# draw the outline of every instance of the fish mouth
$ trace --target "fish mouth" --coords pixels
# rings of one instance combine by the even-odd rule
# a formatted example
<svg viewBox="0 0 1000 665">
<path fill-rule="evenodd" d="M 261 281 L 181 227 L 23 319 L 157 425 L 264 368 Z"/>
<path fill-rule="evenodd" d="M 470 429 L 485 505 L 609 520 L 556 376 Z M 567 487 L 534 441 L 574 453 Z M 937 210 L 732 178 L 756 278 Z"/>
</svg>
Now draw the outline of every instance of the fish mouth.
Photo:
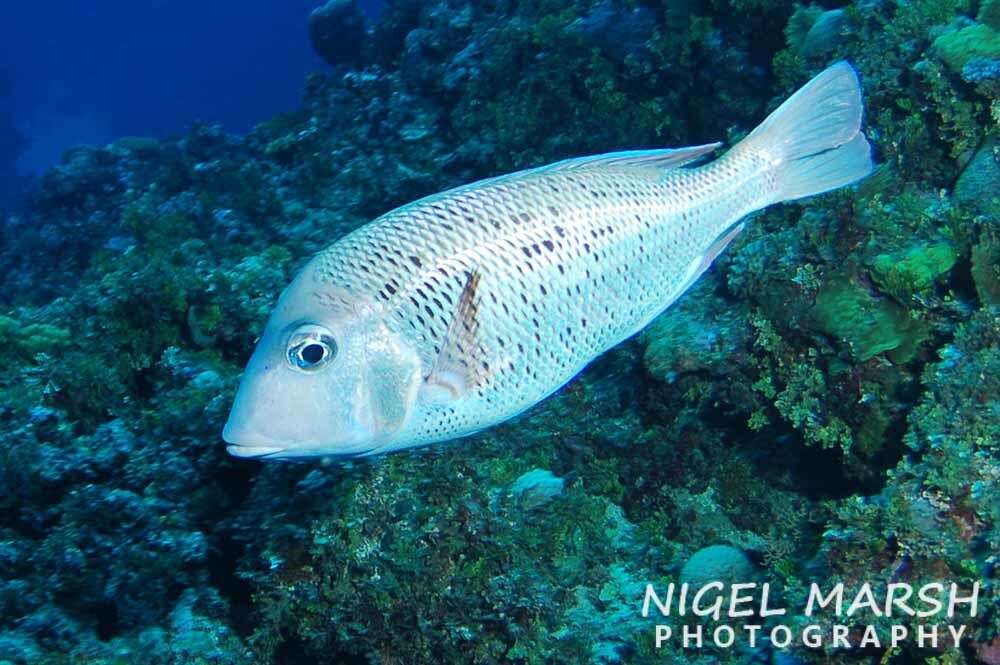
<svg viewBox="0 0 1000 665">
<path fill-rule="evenodd" d="M 263 436 L 246 427 L 244 422 L 235 418 L 231 414 L 222 432 L 222 438 L 227 444 L 226 448 L 229 454 L 235 457 L 246 458 L 264 458 L 276 456 L 287 450 L 287 446 Z"/>
<path fill-rule="evenodd" d="M 230 444 L 226 447 L 229 454 L 235 457 L 248 458 L 262 458 L 275 456 L 280 453 L 285 451 L 286 449 L 282 447 Z"/>
<path fill-rule="evenodd" d="M 298 440 L 282 440 L 262 434 L 258 429 L 246 426 L 244 422 L 230 417 L 223 430 L 222 436 L 229 454 L 234 457 L 249 459 L 282 459 L 316 457 L 355 457 L 369 454 L 372 450 L 371 446 L 349 445 L 339 446 L 322 444 L 316 441 Z"/>
</svg>

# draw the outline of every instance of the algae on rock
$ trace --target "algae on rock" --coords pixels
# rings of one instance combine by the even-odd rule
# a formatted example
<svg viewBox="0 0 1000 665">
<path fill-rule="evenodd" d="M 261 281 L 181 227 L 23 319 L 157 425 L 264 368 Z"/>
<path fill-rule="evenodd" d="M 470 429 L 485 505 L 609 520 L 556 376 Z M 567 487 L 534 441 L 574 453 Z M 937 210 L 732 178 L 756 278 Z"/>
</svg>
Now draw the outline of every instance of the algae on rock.
<svg viewBox="0 0 1000 665">
<path fill-rule="evenodd" d="M 887 353 L 895 362 L 906 362 L 912 358 L 929 333 L 924 323 L 911 317 L 905 309 L 887 299 L 875 297 L 853 279 L 845 275 L 830 277 L 818 293 L 813 311 L 813 317 L 821 330 L 846 343 L 857 361 L 864 362 L 881 353 Z"/>
</svg>

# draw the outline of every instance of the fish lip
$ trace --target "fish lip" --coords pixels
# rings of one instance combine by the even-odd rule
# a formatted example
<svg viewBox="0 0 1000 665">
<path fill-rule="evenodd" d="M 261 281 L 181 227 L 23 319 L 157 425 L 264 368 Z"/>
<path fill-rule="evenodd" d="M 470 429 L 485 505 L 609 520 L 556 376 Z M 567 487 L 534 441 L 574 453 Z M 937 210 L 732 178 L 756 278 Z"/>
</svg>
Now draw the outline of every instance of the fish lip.
<svg viewBox="0 0 1000 665">
<path fill-rule="evenodd" d="M 269 446 L 257 446 L 251 445 L 229 444 L 226 447 L 229 454 L 235 457 L 246 458 L 258 458 L 271 457 L 287 450 L 283 447 Z"/>
</svg>

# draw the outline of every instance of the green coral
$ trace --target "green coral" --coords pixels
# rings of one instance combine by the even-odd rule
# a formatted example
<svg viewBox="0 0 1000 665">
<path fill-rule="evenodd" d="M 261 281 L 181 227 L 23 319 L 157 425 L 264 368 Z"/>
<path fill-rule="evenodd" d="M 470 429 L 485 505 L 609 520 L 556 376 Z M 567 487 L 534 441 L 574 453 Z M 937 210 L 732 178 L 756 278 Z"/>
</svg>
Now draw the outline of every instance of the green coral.
<svg viewBox="0 0 1000 665">
<path fill-rule="evenodd" d="M 9 316 L 0 315 L 0 354 L 5 355 L 4 362 L 8 365 L 16 361 L 27 362 L 34 362 L 40 354 L 59 355 L 71 341 L 71 335 L 68 330 L 53 325 L 42 323 L 25 323 Z"/>
<path fill-rule="evenodd" d="M 928 289 L 936 282 L 948 274 L 957 261 L 958 255 L 953 245 L 947 241 L 931 244 L 924 244 L 912 247 L 904 251 L 891 254 L 880 254 L 875 257 L 872 267 L 872 276 L 881 288 L 901 299 L 906 299 L 911 295 Z"/>
<path fill-rule="evenodd" d="M 905 362 L 913 357 L 922 341 L 927 337 L 928 332 L 921 322 L 910 317 L 905 309 L 887 300 L 876 298 L 854 280 L 842 275 L 829 279 L 817 295 L 813 315 L 819 329 L 846 343 L 856 359 L 862 363 L 881 353 L 888 353 L 892 359 L 898 362 Z"/>
<path fill-rule="evenodd" d="M 1000 32 L 988 25 L 980 24 L 975 24 L 960 29 L 947 32 L 936 38 L 933 43 L 933 49 L 942 60 L 956 73 L 961 73 L 962 68 L 971 60 L 978 57 L 991 58 L 1000 58 Z"/>
<path fill-rule="evenodd" d="M 981 0 L 980 7 L 977 16 L 977 20 L 981 23 L 988 26 L 994 30 L 1000 31 L 1000 0 Z"/>
<path fill-rule="evenodd" d="M 797 429 L 801 431 L 807 443 L 827 449 L 839 449 L 849 452 L 853 443 L 851 429 L 840 417 L 828 414 L 824 408 L 824 397 L 829 394 L 826 376 L 819 368 L 806 362 L 799 361 L 791 370 L 785 388 L 775 395 L 774 406 L 783 417 Z"/>
</svg>

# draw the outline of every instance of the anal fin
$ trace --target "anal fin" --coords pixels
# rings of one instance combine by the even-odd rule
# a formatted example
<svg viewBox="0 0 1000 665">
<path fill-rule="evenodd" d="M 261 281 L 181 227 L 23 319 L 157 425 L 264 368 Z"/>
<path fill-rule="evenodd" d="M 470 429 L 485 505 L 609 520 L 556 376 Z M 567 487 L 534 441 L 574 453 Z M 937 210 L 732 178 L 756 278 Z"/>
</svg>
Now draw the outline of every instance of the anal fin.
<svg viewBox="0 0 1000 665">
<path fill-rule="evenodd" d="M 741 222 L 732 227 L 720 236 L 710 247 L 702 259 L 700 269 L 698 273 L 699 275 L 706 270 L 717 257 L 735 238 L 744 229 L 745 223 Z"/>
<path fill-rule="evenodd" d="M 741 222 L 730 228 L 717 238 L 702 255 L 697 257 L 691 262 L 678 290 L 671 298 L 670 302 L 681 296 L 708 268 L 717 257 L 735 238 L 744 228 L 745 223 Z"/>
</svg>

